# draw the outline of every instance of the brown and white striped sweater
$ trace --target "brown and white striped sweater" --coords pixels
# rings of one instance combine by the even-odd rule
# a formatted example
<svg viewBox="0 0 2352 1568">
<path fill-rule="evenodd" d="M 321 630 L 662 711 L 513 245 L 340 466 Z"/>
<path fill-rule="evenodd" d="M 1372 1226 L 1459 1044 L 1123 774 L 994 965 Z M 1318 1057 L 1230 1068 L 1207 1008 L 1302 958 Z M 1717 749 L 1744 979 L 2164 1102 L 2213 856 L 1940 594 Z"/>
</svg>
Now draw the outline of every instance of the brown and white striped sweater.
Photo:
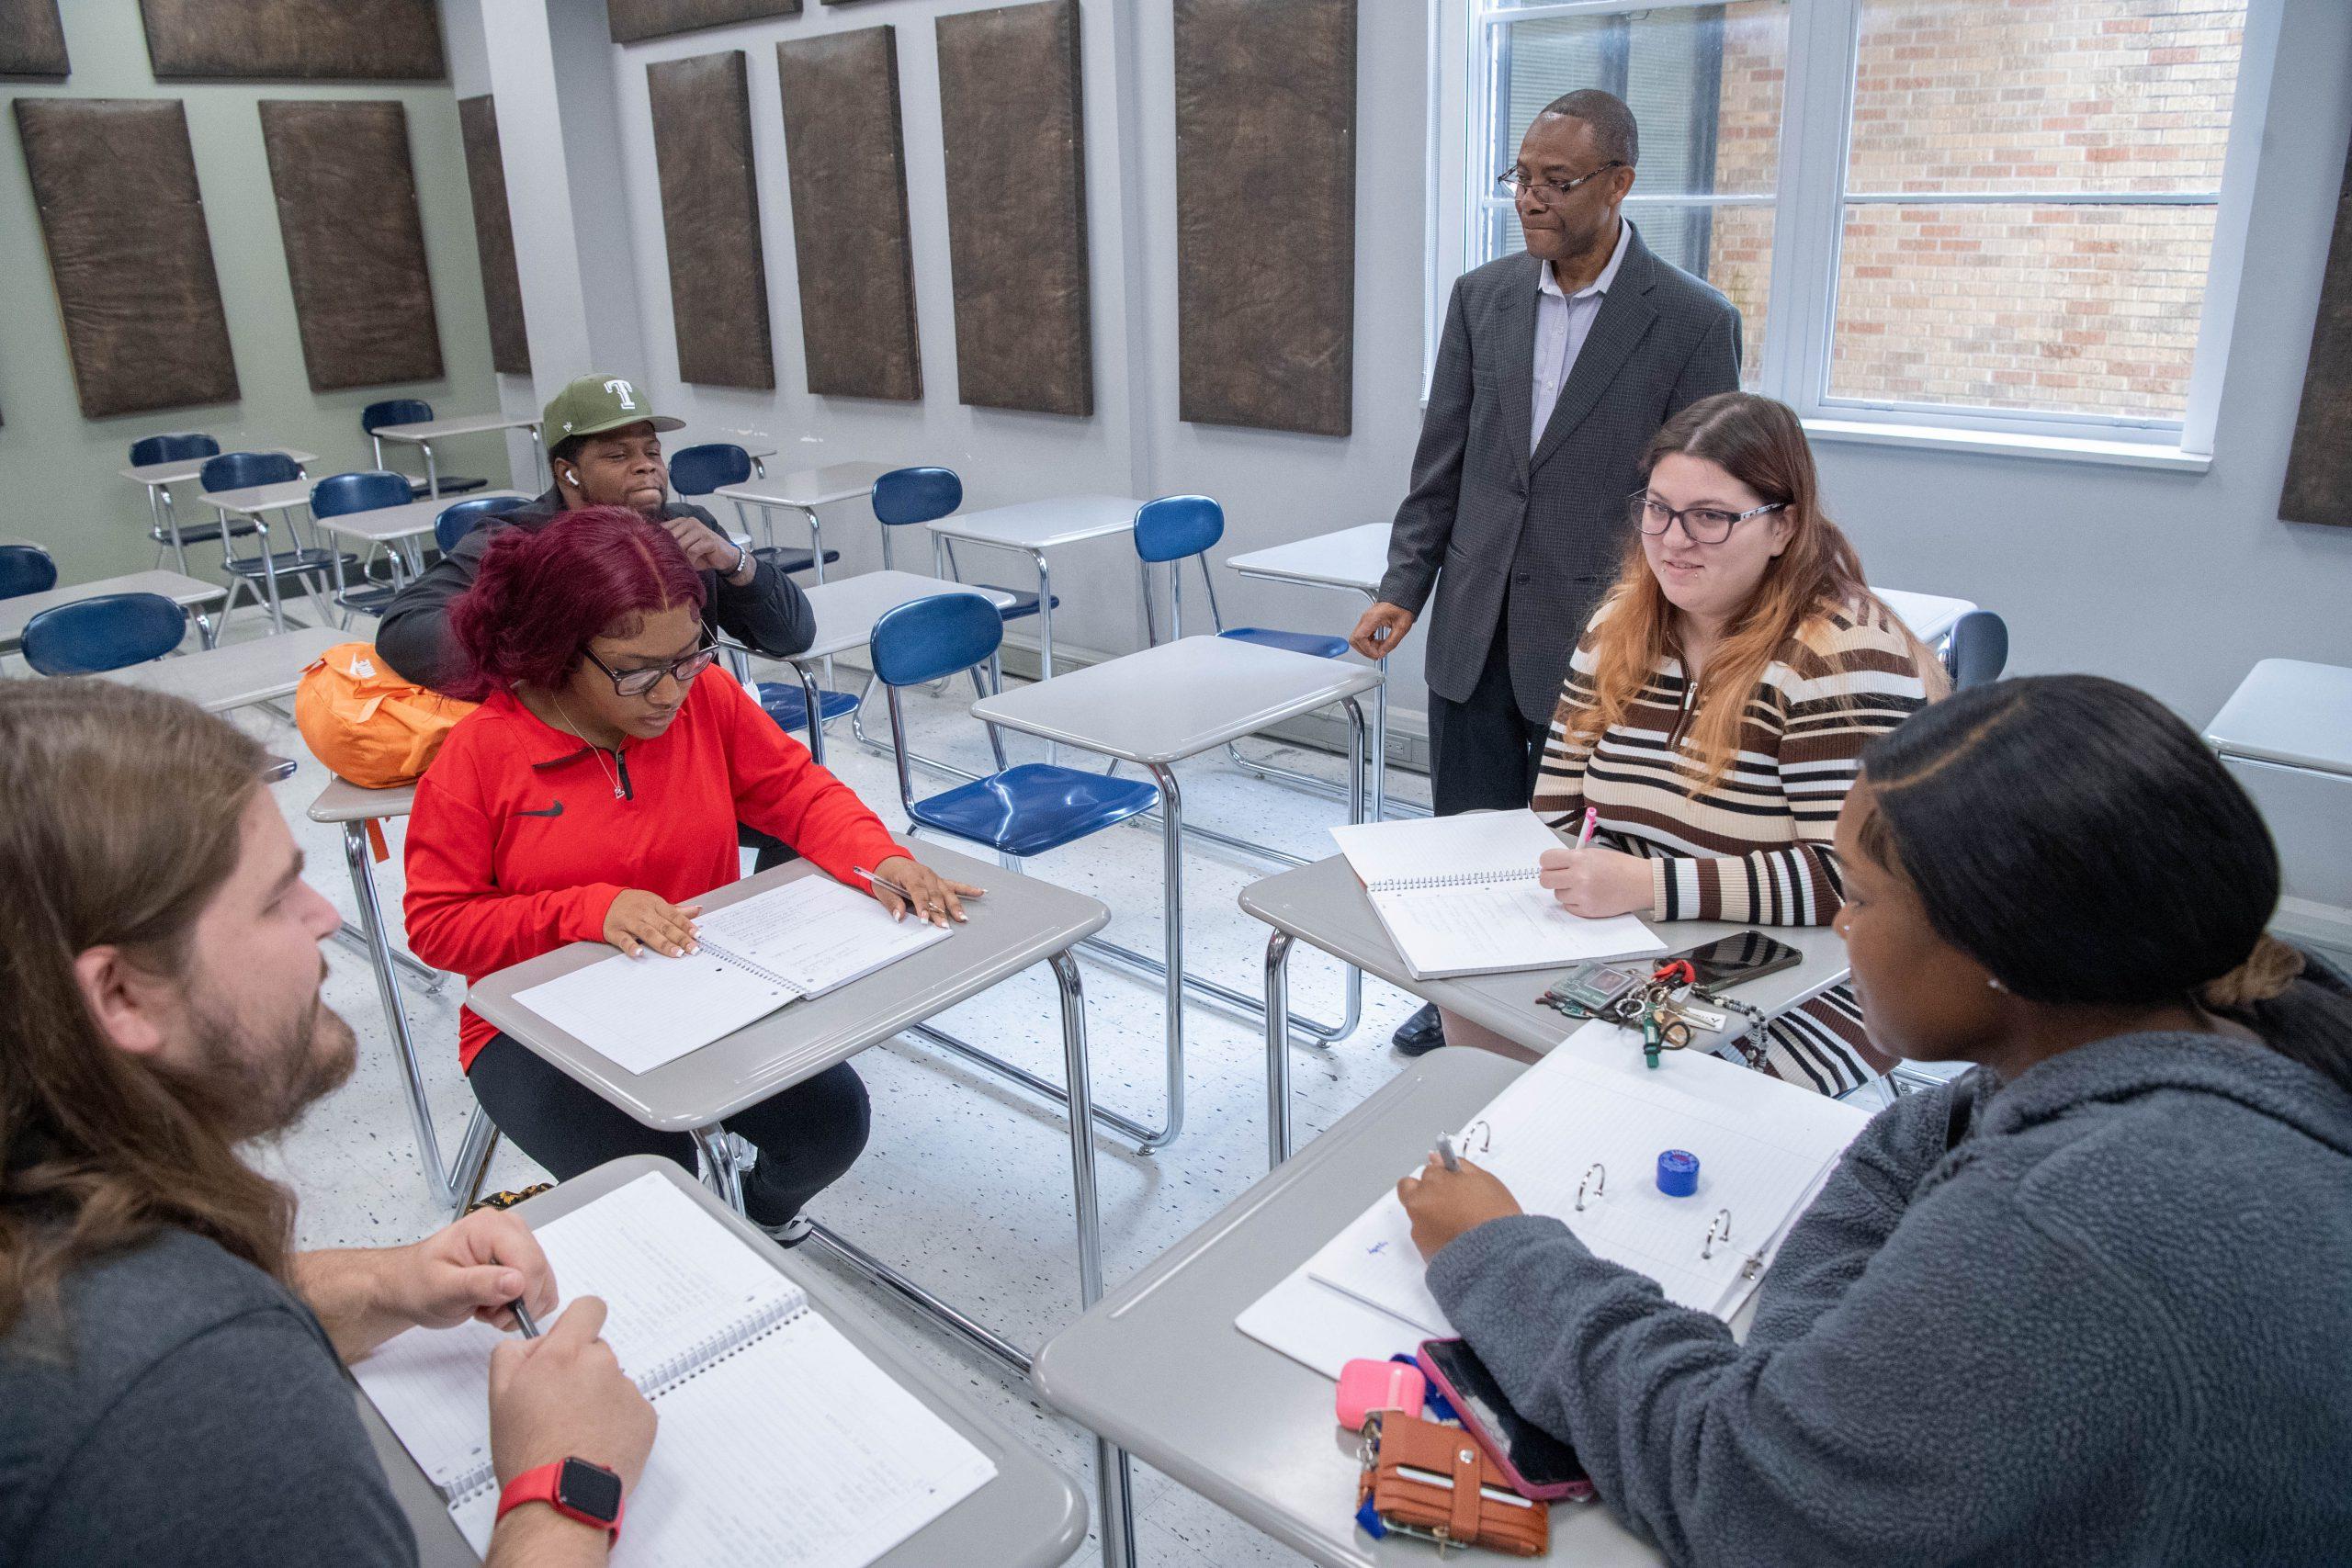
<svg viewBox="0 0 2352 1568">
<path fill-rule="evenodd" d="M 1652 918 L 1658 920 L 1704 919 L 1767 925 L 1826 925 L 1843 902 L 1832 840 L 1837 818 L 1866 744 L 1925 705 L 1929 693 L 1908 635 L 1889 611 L 1874 603 L 1819 616 L 1785 643 L 1747 697 L 1738 751 L 1724 777 L 1702 790 L 1702 768 L 1686 742 L 1696 716 L 1680 663 L 1670 658 L 1653 674 L 1626 716 L 1588 745 L 1570 737 L 1569 717 L 1590 700 L 1593 632 L 1608 611 L 1597 613 L 1573 657 L 1539 773 L 1532 807 L 1549 821 L 1573 829 L 1589 804 L 1614 846 L 1652 861 Z M 1889 1059 L 1867 1044 L 1851 993 L 1839 987 L 1771 1026 L 1764 1065 L 1784 1077 L 1836 1095 L 1883 1073 Z"/>
</svg>

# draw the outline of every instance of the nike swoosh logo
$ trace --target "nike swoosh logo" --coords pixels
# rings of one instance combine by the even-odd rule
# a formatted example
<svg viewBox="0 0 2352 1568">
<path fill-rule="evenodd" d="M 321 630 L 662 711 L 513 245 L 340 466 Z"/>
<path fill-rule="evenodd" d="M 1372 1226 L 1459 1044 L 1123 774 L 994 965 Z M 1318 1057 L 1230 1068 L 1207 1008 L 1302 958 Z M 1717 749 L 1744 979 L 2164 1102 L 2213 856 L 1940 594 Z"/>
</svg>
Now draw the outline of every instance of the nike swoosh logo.
<svg viewBox="0 0 2352 1568">
<path fill-rule="evenodd" d="M 527 817 L 554 818 L 561 817 L 564 810 L 563 803 L 559 799 L 550 807 L 533 810 L 517 810 L 516 815 Z"/>
</svg>

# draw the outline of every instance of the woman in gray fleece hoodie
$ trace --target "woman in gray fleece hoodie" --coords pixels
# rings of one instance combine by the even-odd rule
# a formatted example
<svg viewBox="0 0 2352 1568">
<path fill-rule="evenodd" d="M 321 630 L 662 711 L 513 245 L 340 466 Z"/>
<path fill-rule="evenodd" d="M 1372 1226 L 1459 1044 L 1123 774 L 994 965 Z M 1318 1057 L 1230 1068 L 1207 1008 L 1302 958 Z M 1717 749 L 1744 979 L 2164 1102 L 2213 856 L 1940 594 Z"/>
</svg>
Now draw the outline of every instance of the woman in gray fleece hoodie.
<svg viewBox="0 0 2352 1568">
<path fill-rule="evenodd" d="M 1713 1317 L 1671 1305 L 1645 1277 L 1594 1258 L 1559 1221 L 1525 1215 L 1488 1172 L 1430 1168 L 1400 1186 L 1436 1297 L 1521 1413 L 1574 1445 L 1608 1507 L 1679 1564 L 2352 1563 L 2352 998 L 2263 932 L 2279 891 L 2276 852 L 2253 805 L 2192 733 L 2150 697 L 2112 682 L 2073 676 L 2005 682 L 1939 702 L 1872 745 L 1837 830 L 1847 903 L 1838 919 L 1873 1041 L 1905 1058 L 1978 1063 L 1953 1085 L 1899 1100 L 1860 1134 L 1767 1273 L 1744 1345 Z"/>
</svg>

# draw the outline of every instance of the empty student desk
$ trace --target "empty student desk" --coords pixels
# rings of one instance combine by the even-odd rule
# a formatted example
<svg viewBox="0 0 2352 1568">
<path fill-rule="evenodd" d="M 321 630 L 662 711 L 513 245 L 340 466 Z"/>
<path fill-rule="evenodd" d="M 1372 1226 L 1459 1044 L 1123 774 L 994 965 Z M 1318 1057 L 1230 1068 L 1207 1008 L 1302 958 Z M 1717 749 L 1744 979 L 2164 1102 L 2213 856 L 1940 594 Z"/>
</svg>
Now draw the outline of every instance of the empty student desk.
<svg viewBox="0 0 2352 1568">
<path fill-rule="evenodd" d="M 642 1074 L 628 1071 L 517 1001 L 517 993 L 614 955 L 602 942 L 576 942 L 489 976 L 471 988 L 468 1004 L 476 1013 L 646 1127 L 692 1135 L 720 1193 L 740 1212 L 742 1179 L 725 1119 L 862 1052 L 1037 963 L 1050 964 L 1059 992 L 1082 1303 L 1094 1301 L 1102 1289 L 1082 987 L 1070 948 L 1108 922 L 1108 909 L 1091 898 L 925 843 L 910 844 L 915 858 L 949 878 L 987 888 L 988 897 L 967 904 L 969 919 L 950 937 L 825 995 L 796 1001 L 721 1039 Z M 1026 1371 L 1030 1355 L 820 1224 L 812 1235 L 851 1264 L 1018 1371 Z M 704 896 L 704 909 L 715 912 L 759 892 L 823 873 L 805 860 L 772 869 Z"/>
<path fill-rule="evenodd" d="M 1114 942 L 1091 942 L 1090 950 L 1164 981 L 1168 1119 L 1164 1133 L 1145 1142 L 1147 1150 L 1174 1141 L 1183 1122 L 1183 989 L 1187 986 L 1253 1015 L 1261 999 L 1185 972 L 1183 953 L 1183 812 L 1174 763 L 1334 703 L 1343 705 L 1351 725 L 1349 821 L 1361 822 L 1364 815 L 1366 729 L 1357 695 L 1378 687 L 1383 676 L 1374 668 L 1216 637 L 1192 637 L 1159 645 L 977 702 L 969 711 L 983 721 L 1145 767 L 1159 786 L 1162 810 L 1164 961 L 1155 961 Z M 1347 977 L 1346 1012 L 1337 1026 L 1294 1019 L 1289 1027 L 1323 1040 L 1351 1033 L 1361 1013 L 1361 976 L 1351 969 Z"/>
<path fill-rule="evenodd" d="M 1372 523 L 1229 558 L 1226 564 L 1240 575 L 1269 581 L 1350 591 L 1373 603 L 1385 573 L 1390 525 Z M 1385 682 L 1374 697 L 1373 739 L 1372 820 L 1386 818 L 1387 698 Z M 1400 806 L 1399 815 L 1428 815 L 1426 808 L 1410 802 Z M 1377 661 L 1385 676 L 1388 663 L 1385 657 Z"/>
<path fill-rule="evenodd" d="M 359 936 L 369 960 L 382 1008 L 395 1044 L 425 1180 L 436 1204 L 455 1212 L 469 1202 L 488 1158 L 495 1128 L 477 1107 L 470 1114 L 465 1137 L 453 1165 L 444 1167 L 417 1049 L 393 970 L 399 963 L 438 985 L 438 975 L 391 947 L 375 886 L 371 836 L 381 842 L 380 822 L 408 815 L 413 807 L 414 784 L 368 790 L 336 778 L 307 809 L 311 821 L 339 825 L 361 923 Z"/>
<path fill-rule="evenodd" d="M 1872 591 L 1901 618 L 1914 636 L 1931 647 L 1937 645 L 1963 615 L 1979 607 L 1972 601 L 1951 597 L 1874 587 Z"/>
<path fill-rule="evenodd" d="M 209 617 L 196 608 L 214 604 L 227 596 L 223 586 L 165 570 L 154 570 L 0 599 L 0 655 L 18 650 L 25 627 L 34 616 L 48 609 L 86 599 L 119 593 L 150 593 L 161 595 L 192 612 L 205 647 L 211 648 L 216 632 Z"/>
<path fill-rule="evenodd" d="M 205 463 L 209 460 L 209 455 L 126 467 L 119 470 L 122 477 L 144 486 L 157 538 L 173 543 L 178 566 L 185 572 L 187 562 L 180 544 L 170 485 L 198 479 Z M 316 460 L 316 455 L 290 447 L 264 446 L 238 448 L 242 450 L 282 455 L 301 467 Z"/>
<path fill-rule="evenodd" d="M 280 633 L 105 672 L 100 677 L 186 700 L 214 715 L 286 696 L 294 693 L 305 671 L 332 648 L 350 639 L 347 633 L 333 628 L 298 627 Z"/>
<path fill-rule="evenodd" d="M 1396 1536 L 1375 1542 L 1354 1526 L 1357 1437 L 1336 1425 L 1333 1381 L 1240 1333 L 1233 1320 L 1315 1253 L 1426 1156 L 1436 1134 L 1462 1126 L 1525 1069 L 1488 1052 L 1449 1048 L 1412 1064 L 1294 1160 L 1253 1188 L 1048 1342 L 1035 1362 L 1032 1380 L 1046 1402 L 1314 1562 L 1359 1568 L 1423 1568 L 1437 1561 L 1427 1543 Z M 1658 1558 L 1595 1503 L 1554 1506 L 1547 1562 L 1588 1568 L 1655 1563 Z M 1124 1494 L 1105 1500 L 1104 1539 L 1132 1533 L 1114 1521 L 1129 1514 Z M 1500 1564 L 1512 1559 L 1476 1553 L 1467 1561 Z"/>
<path fill-rule="evenodd" d="M 1052 590 L 1046 551 L 1059 547 L 1132 531 L 1136 513 L 1145 502 L 1134 497 L 1082 494 L 1035 501 L 948 516 L 928 524 L 934 539 L 935 569 L 942 577 L 956 577 L 953 544 L 965 543 L 1029 556 L 1037 575 L 1039 603 L 1040 680 L 1052 679 Z"/>
<path fill-rule="evenodd" d="M 1536 1000 L 1556 973 L 1574 966 L 1566 961 L 1554 967 L 1448 979 L 1415 979 L 1373 908 L 1365 889 L 1343 855 L 1335 855 L 1311 865 L 1261 880 L 1243 889 L 1239 903 L 1248 913 L 1273 927 L 1265 959 L 1269 1165 L 1277 1167 L 1290 1156 L 1290 1093 L 1288 1044 L 1276 1022 L 1287 1009 L 1287 962 L 1295 941 L 1304 941 L 1352 966 L 1496 1032 L 1539 1055 L 1583 1025 Z M 1805 954 L 1798 966 L 1728 988 L 1725 994 L 1770 1019 L 1842 981 L 1849 972 L 1843 942 L 1831 927 L 1770 927 L 1768 933 Z M 1724 921 L 1646 921 L 1671 953 L 1755 927 Z M 1698 1032 L 1692 1051 L 1737 1033 L 1728 1029 L 1724 1036 Z M 1638 1055 L 1639 1034 L 1628 1031 L 1625 1049 Z M 1630 960 L 1654 965 L 1661 955 Z"/>
<path fill-rule="evenodd" d="M 977 594 L 1001 610 L 1012 598 L 1001 591 L 974 587 L 931 576 L 887 570 L 815 585 L 806 592 L 815 622 L 814 637 L 808 648 L 788 658 L 801 683 L 808 716 L 821 716 L 821 694 L 816 671 L 829 657 L 865 645 L 879 616 L 900 604 L 941 593 L 960 592 Z M 823 727 L 820 719 L 808 724 L 808 736 L 811 754 L 820 764 L 824 759 Z"/>
<path fill-rule="evenodd" d="M 812 1306 L 859 1349 L 988 1457 L 997 1472 L 985 1485 L 876 1561 L 874 1568 L 967 1568 L 978 1562 L 1016 1568 L 1052 1568 L 1077 1549 L 1087 1530 L 1085 1499 L 1066 1478 L 917 1362 L 900 1345 L 901 1337 L 814 1269 L 800 1265 L 746 1223 L 726 1211 L 673 1163 L 651 1156 L 638 1156 L 613 1161 L 523 1203 L 511 1212 L 536 1229 L 650 1173 L 661 1173 L 715 1215 L 745 1245 L 805 1292 Z M 364 1394 L 355 1393 L 359 1414 L 428 1568 L 457 1568 L 478 1562 L 458 1530 L 443 1499 Z M 787 1501 L 795 1486 L 822 1483 L 813 1476 L 776 1478 L 775 1495 Z"/>
<path fill-rule="evenodd" d="M 847 461 L 772 477 L 760 474 L 743 484 L 718 488 L 713 494 L 744 506 L 756 506 L 761 512 L 763 533 L 770 547 L 775 544 L 771 513 L 780 507 L 798 513 L 808 525 L 816 581 L 825 583 L 825 558 L 819 508 L 870 494 L 875 480 L 889 469 L 884 465 L 860 461 Z"/>
<path fill-rule="evenodd" d="M 316 525 L 322 531 L 366 546 L 384 547 L 394 560 L 396 570 L 416 574 L 423 570 L 421 541 L 432 536 L 436 517 L 453 503 L 445 499 L 428 497 L 403 503 L 316 518 Z M 489 490 L 466 498 L 469 502 L 507 502 L 518 505 L 533 498 L 513 490 Z"/>
<path fill-rule="evenodd" d="M 371 434 L 376 437 L 415 445 L 421 448 L 427 469 L 428 498 L 439 498 L 437 468 L 432 443 L 445 438 L 516 429 L 527 429 L 532 439 L 535 475 L 541 472 L 540 420 L 537 414 L 515 416 L 483 414 L 378 426 Z"/>
<path fill-rule="evenodd" d="M 2340 778 L 2352 778 L 2352 669 L 2294 660 L 2268 659 L 2258 662 L 2209 726 L 2204 738 L 2218 753 L 2232 760 Z"/>
</svg>

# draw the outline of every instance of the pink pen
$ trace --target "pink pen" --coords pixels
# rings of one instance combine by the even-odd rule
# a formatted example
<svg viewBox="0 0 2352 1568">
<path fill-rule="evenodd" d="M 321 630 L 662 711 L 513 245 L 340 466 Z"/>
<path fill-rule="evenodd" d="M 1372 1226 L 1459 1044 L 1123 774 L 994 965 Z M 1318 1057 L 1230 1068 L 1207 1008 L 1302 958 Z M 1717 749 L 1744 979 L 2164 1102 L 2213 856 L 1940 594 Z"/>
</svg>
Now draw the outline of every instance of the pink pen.
<svg viewBox="0 0 2352 1568">
<path fill-rule="evenodd" d="M 1597 807 L 1589 805 L 1584 816 L 1577 847 L 1581 850 L 1589 846 L 1596 829 L 1598 818 Z"/>
</svg>

